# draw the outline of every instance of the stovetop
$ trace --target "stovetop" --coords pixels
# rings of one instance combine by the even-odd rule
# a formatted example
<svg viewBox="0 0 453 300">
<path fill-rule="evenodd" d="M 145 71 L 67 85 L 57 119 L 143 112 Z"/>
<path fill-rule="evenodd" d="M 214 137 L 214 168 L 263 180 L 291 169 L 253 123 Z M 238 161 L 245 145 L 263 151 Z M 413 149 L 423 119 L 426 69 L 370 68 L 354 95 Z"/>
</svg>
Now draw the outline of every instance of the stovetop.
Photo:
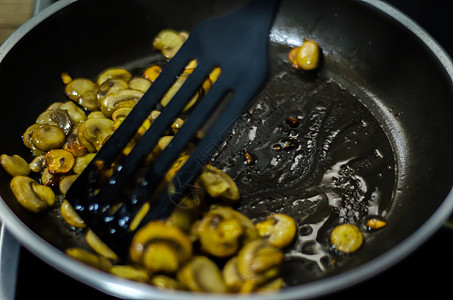
<svg viewBox="0 0 453 300">
<path fill-rule="evenodd" d="M 326 297 L 318 298 L 327 300 L 332 299 L 387 299 L 402 296 L 406 299 L 417 299 L 427 296 L 431 299 L 453 299 L 453 293 L 449 288 L 453 282 L 450 273 L 453 268 L 453 261 L 450 257 L 453 253 L 453 230 L 442 228 L 413 253 L 401 262 L 382 273 L 360 284 Z M 35 297 L 45 297 L 45 299 L 81 299 L 88 295 L 93 299 L 117 299 L 100 292 L 74 280 L 41 261 L 23 247 L 20 253 L 16 292 L 16 299 L 30 299 L 30 292 Z M 400 9 L 424 28 L 439 42 L 453 58 L 453 0 L 388 0 L 387 2 Z"/>
</svg>

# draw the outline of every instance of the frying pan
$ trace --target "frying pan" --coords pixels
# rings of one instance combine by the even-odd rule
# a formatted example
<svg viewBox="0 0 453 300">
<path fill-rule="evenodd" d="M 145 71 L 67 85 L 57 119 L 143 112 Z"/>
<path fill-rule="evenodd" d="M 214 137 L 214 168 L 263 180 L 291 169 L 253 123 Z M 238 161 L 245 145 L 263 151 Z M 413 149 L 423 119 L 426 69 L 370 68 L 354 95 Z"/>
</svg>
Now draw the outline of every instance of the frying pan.
<svg viewBox="0 0 453 300">
<path fill-rule="evenodd" d="M 236 126 L 215 158 L 215 163 L 233 175 L 240 186 L 243 198 L 239 209 L 256 221 L 271 211 L 282 211 L 293 215 L 300 223 L 299 237 L 291 250 L 299 250 L 284 267 L 283 274 L 289 286 L 278 294 L 281 299 L 304 299 L 334 292 L 376 275 L 405 257 L 441 226 L 452 211 L 453 198 L 450 194 L 453 176 L 450 171 L 452 138 L 450 115 L 453 103 L 453 66 L 445 53 L 419 26 L 381 1 L 287 1 L 283 2 L 270 37 L 272 66 L 269 83 Z M 30 154 L 21 143 L 20 135 L 49 104 L 65 99 L 59 76 L 61 72 L 68 72 L 74 77 L 94 77 L 106 67 L 121 65 L 136 70 L 157 59 L 151 47 L 153 37 L 162 29 L 190 30 L 203 19 L 224 14 L 240 7 L 243 1 L 144 1 L 82 1 L 59 2 L 25 24 L 0 49 L 0 80 L 2 88 L 0 119 L 2 130 L 0 153 L 21 154 L 30 161 Z M 108 294 L 128 298 L 198 298 L 196 294 L 160 291 L 148 286 L 114 277 L 86 266 L 67 257 L 62 250 L 82 244 L 82 237 L 65 227 L 55 209 L 43 214 L 33 214 L 23 209 L 14 198 L 9 188 L 10 177 L 2 170 L 0 174 L 0 217 L 11 233 L 27 248 L 49 264 L 69 275 Z M 360 222 L 372 213 L 385 218 L 389 225 L 379 231 L 365 233 L 365 243 L 359 251 L 349 256 L 339 255 L 327 248 L 329 228 L 341 221 Z M 324 51 L 322 65 L 318 72 L 296 72 L 289 67 L 286 56 L 290 48 L 301 43 L 305 37 L 316 40 Z M 251 151 L 256 161 L 251 167 L 241 163 L 243 150 Z M 298 117 L 301 123 L 295 129 L 284 122 L 287 117 Z M 288 149 L 277 152 L 276 145 L 291 145 Z M 348 193 L 346 188 L 359 188 L 363 193 Z M 258 295 L 260 299 L 272 299 L 276 295 Z"/>
</svg>

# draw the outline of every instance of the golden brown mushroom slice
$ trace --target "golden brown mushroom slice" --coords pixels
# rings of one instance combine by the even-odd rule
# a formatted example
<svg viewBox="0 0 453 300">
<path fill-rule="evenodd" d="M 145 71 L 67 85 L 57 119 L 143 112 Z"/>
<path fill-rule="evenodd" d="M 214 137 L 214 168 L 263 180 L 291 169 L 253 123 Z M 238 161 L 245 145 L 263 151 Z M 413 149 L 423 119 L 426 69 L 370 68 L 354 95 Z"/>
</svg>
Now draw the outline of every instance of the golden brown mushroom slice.
<svg viewBox="0 0 453 300">
<path fill-rule="evenodd" d="M 99 107 L 101 107 L 101 105 L 106 96 L 113 93 L 123 89 L 127 89 L 129 86 L 128 82 L 123 79 L 117 78 L 112 78 L 107 80 L 103 83 L 100 86 L 98 91 L 97 96 Z"/>
<path fill-rule="evenodd" d="M 151 85 L 152 82 L 149 80 L 145 78 L 139 77 L 135 77 L 129 81 L 129 88 L 133 89 L 138 90 L 144 93 L 148 90 Z"/>
<path fill-rule="evenodd" d="M 278 276 L 280 271 L 280 267 L 283 261 L 284 257 L 283 253 L 277 248 L 272 246 L 266 240 L 258 239 L 248 243 L 242 248 L 238 254 L 237 267 L 238 272 L 244 280 L 253 283 L 253 286 L 258 286 Z"/>
<path fill-rule="evenodd" d="M 177 277 L 183 284 L 193 291 L 202 292 L 221 293 L 225 293 L 227 289 L 222 277 L 221 273 L 217 265 L 212 261 L 208 258 L 204 256 L 195 256 L 178 272 Z"/>
<path fill-rule="evenodd" d="M 48 152 L 45 156 L 46 164 L 50 173 L 53 174 L 63 174 L 67 173 L 72 170 L 75 162 L 75 159 L 71 152 L 63 149 L 53 149 Z"/>
<path fill-rule="evenodd" d="M 127 88 L 129 89 L 123 89 L 113 93 L 109 94 L 102 100 L 101 105 L 101 110 L 106 117 L 110 118 L 114 112 L 116 110 L 123 107 L 127 107 L 131 108 L 135 106 L 138 101 L 140 100 L 144 93 L 141 91 Z"/>
<path fill-rule="evenodd" d="M 165 29 L 158 33 L 153 42 L 153 46 L 157 49 L 161 50 L 162 54 L 168 59 L 174 58 L 174 56 L 186 40 L 188 38 L 188 34 L 184 32 L 180 33 L 176 31 L 168 29 Z"/>
<path fill-rule="evenodd" d="M 1 165 L 7 173 L 11 176 L 19 176 L 17 175 L 28 176 L 31 171 L 29 164 L 22 157 L 18 155 L 14 155 L 10 156 L 3 153 L 0 157 L 0 163 Z"/>
<path fill-rule="evenodd" d="M 318 68 L 321 54 L 320 48 L 317 42 L 311 40 L 307 40 L 299 47 L 293 48 L 288 55 L 289 61 L 294 69 L 301 69 L 306 71 L 310 71 L 314 70 Z"/>
<path fill-rule="evenodd" d="M 79 126 L 78 133 L 78 138 L 81 144 L 87 148 L 89 152 L 95 152 L 100 150 L 103 145 L 106 138 L 112 135 L 114 131 L 114 122 L 110 119 L 103 117 L 97 118 L 89 118 L 83 123 Z"/>
<path fill-rule="evenodd" d="M 91 230 L 88 230 L 85 236 L 85 239 L 87 243 L 95 252 L 104 257 L 110 260 L 116 260 L 119 258 L 118 257 L 115 252 L 108 247 L 105 243 L 101 241 L 97 235 Z"/>
<path fill-rule="evenodd" d="M 29 210 L 33 212 L 40 212 L 45 210 L 49 207 L 54 205 L 56 198 L 54 193 L 52 189 L 46 186 L 41 185 L 33 179 L 29 177 L 25 176 L 15 176 L 10 183 L 10 187 L 19 203 L 24 207 Z"/>
<path fill-rule="evenodd" d="M 135 234 L 131 244 L 130 252 L 130 256 L 133 262 L 143 265 L 149 270 L 155 272 L 163 271 L 164 272 L 174 272 L 185 262 L 192 256 L 192 244 L 187 235 L 178 228 L 164 221 L 157 220 L 150 222 L 142 228 Z"/>
<path fill-rule="evenodd" d="M 256 225 L 260 236 L 268 241 L 272 245 L 281 249 L 291 243 L 295 236 L 297 228 L 296 224 L 293 218 L 283 214 L 272 214 L 263 221 L 257 224 Z"/>
<path fill-rule="evenodd" d="M 181 290 L 183 290 L 187 288 L 180 282 L 168 276 L 160 274 L 153 276 L 150 281 L 150 283 L 154 286 L 158 288 L 164 289 Z"/>
<path fill-rule="evenodd" d="M 201 244 L 201 248 L 206 252 L 217 257 L 227 257 L 236 254 L 242 245 L 242 244 L 255 239 L 259 236 L 253 223 L 245 216 L 229 207 L 213 206 L 198 224 L 197 233 Z"/>
<path fill-rule="evenodd" d="M 74 173 L 79 174 L 81 174 L 86 167 L 91 161 L 94 157 L 95 157 L 96 153 L 89 153 L 87 154 L 82 156 L 76 157 L 74 167 L 73 165 L 73 169 Z"/>
<path fill-rule="evenodd" d="M 91 80 L 82 78 L 79 78 L 72 81 L 66 85 L 65 90 L 66 95 L 72 100 L 82 106 L 86 109 L 90 111 L 94 111 L 99 109 L 97 101 L 97 93 L 99 86 Z"/>
<path fill-rule="evenodd" d="M 110 79 L 120 79 L 126 82 L 128 82 L 132 76 L 132 74 L 127 70 L 123 68 L 119 68 L 113 67 L 114 68 L 109 68 L 105 70 L 99 74 L 97 80 L 97 84 L 100 86 L 105 82 Z"/>
<path fill-rule="evenodd" d="M 46 164 L 45 155 L 40 155 L 36 157 L 35 157 L 29 165 L 31 171 L 38 173 L 42 172 L 46 167 Z"/>
<path fill-rule="evenodd" d="M 189 77 L 190 73 L 189 71 L 185 70 L 178 78 L 175 82 L 162 98 L 160 103 L 163 107 L 167 106 L 187 79 Z M 183 112 L 187 111 L 195 104 L 199 97 L 200 97 L 202 88 L 200 88 L 200 89 L 191 99 L 186 105 L 183 110 Z"/>
<path fill-rule="evenodd" d="M 60 211 L 61 215 L 66 222 L 71 226 L 78 228 L 85 228 L 86 226 L 85 222 L 83 220 L 76 212 L 67 200 L 64 200 L 61 205 L 60 207 Z"/>
<path fill-rule="evenodd" d="M 231 177 L 224 172 L 215 167 L 211 165 L 206 165 L 202 173 L 199 178 L 203 186 L 206 190 L 209 195 L 214 198 L 219 198 L 228 202 L 236 202 L 240 197 L 239 191 L 236 184 Z"/>
<path fill-rule="evenodd" d="M 359 228 L 355 225 L 345 223 L 347 224 L 341 224 L 337 226 L 332 230 L 330 238 L 331 242 L 335 249 L 341 252 L 346 253 L 351 253 L 357 251 L 361 246 L 363 242 L 363 236 Z"/>
<path fill-rule="evenodd" d="M 37 149 L 46 152 L 58 148 L 62 147 L 66 141 L 66 135 L 62 129 L 56 126 L 50 125 L 39 125 L 33 132 L 30 140 L 32 145 Z"/>
<path fill-rule="evenodd" d="M 150 277 L 148 271 L 142 268 L 136 267 L 137 266 L 123 265 L 115 265 L 111 267 L 110 271 L 112 274 L 123 278 L 132 280 L 140 282 L 147 283 L 150 281 Z"/>
<path fill-rule="evenodd" d="M 110 261 L 103 257 L 99 255 L 94 254 L 87 250 L 82 248 L 75 247 L 73 248 L 66 249 L 66 254 L 77 260 L 89 265 L 95 268 L 109 272 L 110 272 L 112 265 Z"/>
<path fill-rule="evenodd" d="M 36 120 L 37 125 L 38 124 L 45 125 L 52 125 L 61 128 L 67 136 L 70 132 L 72 127 L 72 121 L 70 116 L 67 110 L 63 110 L 58 108 L 56 109 L 49 109 L 40 114 Z"/>
<path fill-rule="evenodd" d="M 86 118 L 86 114 L 84 110 L 79 106 L 73 102 L 71 101 L 67 101 L 60 106 L 59 109 L 67 112 L 73 124 L 78 125 L 82 123 Z"/>
</svg>

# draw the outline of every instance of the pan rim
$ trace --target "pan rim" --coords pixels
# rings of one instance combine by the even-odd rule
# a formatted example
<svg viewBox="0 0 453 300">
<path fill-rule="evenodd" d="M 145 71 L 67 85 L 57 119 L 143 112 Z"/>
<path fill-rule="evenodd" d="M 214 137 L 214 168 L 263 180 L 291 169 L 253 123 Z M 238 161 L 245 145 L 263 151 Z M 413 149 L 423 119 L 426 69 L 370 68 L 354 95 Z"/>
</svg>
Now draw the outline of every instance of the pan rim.
<svg viewBox="0 0 453 300">
<path fill-rule="evenodd" d="M 21 244 L 47 263 L 64 273 L 92 287 L 111 295 L 132 298 L 187 299 L 199 299 L 199 294 L 191 292 L 177 292 L 163 291 L 147 285 L 125 280 L 92 268 L 69 257 L 61 251 L 41 238 L 24 224 L 10 209 L 2 199 L 0 203 L 0 220 Z M 287 288 L 278 293 L 278 299 L 305 299 L 329 294 L 347 288 L 372 277 L 396 264 L 415 250 L 443 225 L 453 210 L 453 189 L 448 195 L 430 218 L 419 228 L 403 241 L 391 249 L 372 260 L 362 265 L 345 272 L 312 282 L 298 286 Z M 432 36 L 410 18 L 388 3 L 378 0 L 358 0 L 384 13 L 404 26 L 429 48 L 453 81 L 453 64 L 451 58 Z M 76 1 L 77 0 L 60 0 L 21 26 L 0 48 L 0 62 L 19 40 L 40 23 L 53 14 Z M 275 294 L 247 296 L 243 299 L 275 299 Z M 215 299 L 235 299 L 238 295 L 208 295 Z"/>
</svg>

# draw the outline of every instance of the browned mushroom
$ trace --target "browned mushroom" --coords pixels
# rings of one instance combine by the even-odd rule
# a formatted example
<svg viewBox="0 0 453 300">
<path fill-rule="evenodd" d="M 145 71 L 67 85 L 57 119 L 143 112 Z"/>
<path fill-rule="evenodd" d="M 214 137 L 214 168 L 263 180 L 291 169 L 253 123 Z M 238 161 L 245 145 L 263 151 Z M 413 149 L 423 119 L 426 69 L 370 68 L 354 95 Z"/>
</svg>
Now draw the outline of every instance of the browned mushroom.
<svg viewBox="0 0 453 300">
<path fill-rule="evenodd" d="M 130 255 L 132 261 L 143 265 L 149 270 L 155 272 L 161 271 L 166 272 L 174 272 L 185 262 L 192 256 L 192 244 L 187 235 L 178 228 L 166 222 L 157 220 L 150 222 L 142 228 L 135 234 L 131 244 Z"/>
<path fill-rule="evenodd" d="M 223 293 L 227 291 L 227 290 L 220 271 L 217 265 L 212 261 L 208 258 L 204 256 L 195 256 L 178 272 L 177 277 L 181 282 L 191 290 L 201 292 Z"/>
</svg>

